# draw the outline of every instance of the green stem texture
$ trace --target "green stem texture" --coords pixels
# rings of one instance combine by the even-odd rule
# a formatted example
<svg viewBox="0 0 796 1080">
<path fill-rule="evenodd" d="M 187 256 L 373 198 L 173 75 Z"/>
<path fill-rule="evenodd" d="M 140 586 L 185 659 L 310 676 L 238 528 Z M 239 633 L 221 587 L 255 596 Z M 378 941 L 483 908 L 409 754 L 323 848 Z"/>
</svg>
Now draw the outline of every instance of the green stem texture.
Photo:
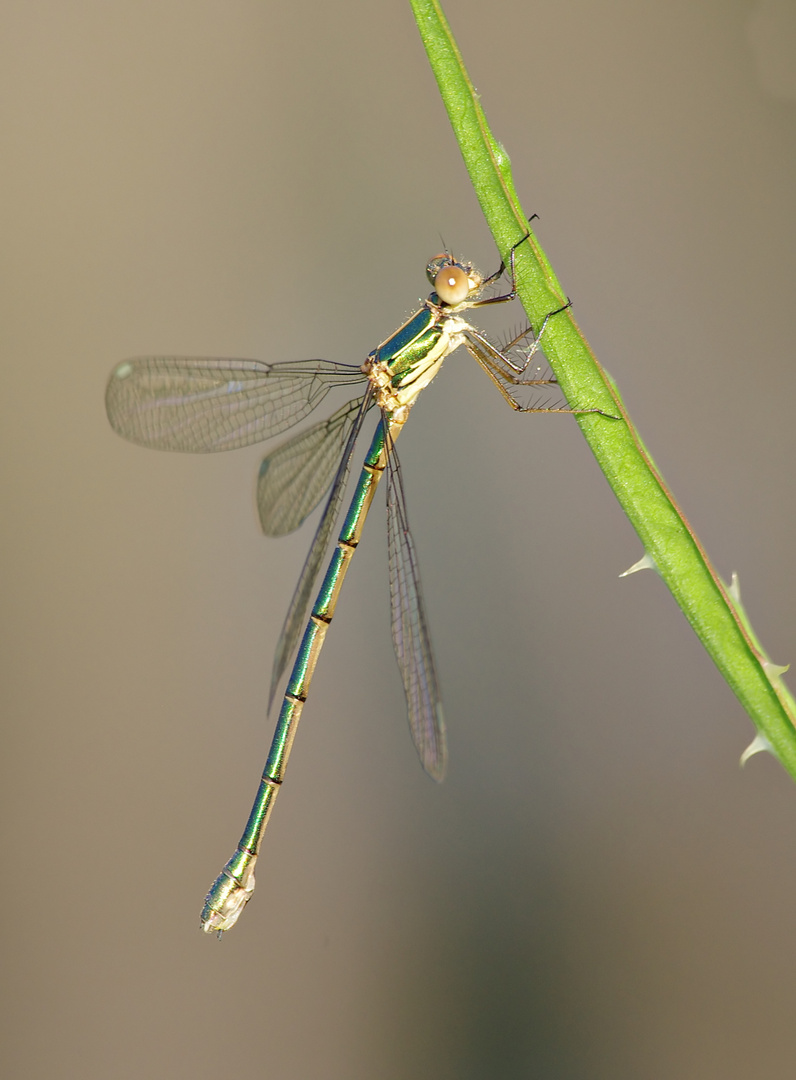
<svg viewBox="0 0 796 1080">
<path fill-rule="evenodd" d="M 737 586 L 727 587 L 712 566 L 701 543 L 677 505 L 630 420 L 616 386 L 600 366 L 568 309 L 545 328 L 544 353 L 570 404 L 579 409 L 599 409 L 608 415 L 578 414 L 577 421 L 611 487 L 644 546 L 646 562 L 657 570 L 718 668 L 785 769 L 796 779 L 796 704 L 781 679 L 783 669 L 766 658 L 742 608 Z M 503 258 L 529 229 L 514 188 L 509 158 L 492 133 L 438 0 L 410 0 L 424 45 L 480 205 Z M 539 326 L 546 314 L 568 302 L 547 258 L 533 235 L 516 250 L 517 289 L 532 326 Z"/>
</svg>

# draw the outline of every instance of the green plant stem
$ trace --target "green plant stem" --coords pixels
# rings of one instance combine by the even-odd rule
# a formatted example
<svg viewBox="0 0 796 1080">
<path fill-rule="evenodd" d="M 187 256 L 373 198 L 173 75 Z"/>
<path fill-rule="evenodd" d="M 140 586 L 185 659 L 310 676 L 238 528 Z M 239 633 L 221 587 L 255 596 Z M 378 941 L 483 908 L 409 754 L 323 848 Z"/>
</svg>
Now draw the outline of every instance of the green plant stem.
<svg viewBox="0 0 796 1080">
<path fill-rule="evenodd" d="M 602 410 L 618 420 L 592 413 L 577 416 L 577 421 L 611 487 L 642 542 L 645 551 L 718 668 L 786 770 L 796 779 L 796 704 L 780 677 L 783 670 L 770 662 L 761 649 L 736 595 L 731 596 L 664 482 L 627 413 L 616 386 L 600 366 L 568 309 L 546 325 L 544 352 L 572 408 Z M 508 156 L 493 136 L 438 0 L 410 0 L 424 45 L 479 202 L 503 258 L 529 229 L 514 188 Z M 532 325 L 539 327 L 545 315 L 568 300 L 534 235 L 516 250 L 517 291 Z"/>
</svg>

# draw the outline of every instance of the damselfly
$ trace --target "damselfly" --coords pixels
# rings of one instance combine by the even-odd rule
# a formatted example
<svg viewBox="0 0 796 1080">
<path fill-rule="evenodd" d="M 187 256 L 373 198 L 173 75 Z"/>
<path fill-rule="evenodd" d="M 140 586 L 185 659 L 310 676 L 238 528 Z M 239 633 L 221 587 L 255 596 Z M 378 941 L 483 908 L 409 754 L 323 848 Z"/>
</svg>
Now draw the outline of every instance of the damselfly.
<svg viewBox="0 0 796 1080">
<path fill-rule="evenodd" d="M 299 639 L 314 584 L 342 503 L 355 443 L 368 411 L 375 405 L 381 415 L 325 576 L 305 626 L 254 805 L 236 851 L 210 889 L 201 914 L 201 929 L 220 934 L 232 927 L 255 888 L 254 869 L 266 824 L 283 780 L 296 729 L 349 562 L 357 546 L 379 480 L 386 470 L 389 570 L 392 636 L 406 695 L 411 734 L 423 767 L 436 781 L 443 778 L 446 765 L 445 724 L 422 596 L 416 555 L 409 529 L 395 443 L 419 394 L 436 376 L 445 358 L 461 345 L 477 360 L 510 405 L 521 412 L 600 412 L 547 405 L 523 405 L 512 396 L 520 386 L 553 386 L 555 378 L 526 378 L 547 322 L 564 308 L 549 313 L 535 337 L 530 327 L 501 350 L 462 317 L 467 310 L 510 301 L 516 297 L 514 260 L 517 244 L 510 253 L 510 291 L 482 299 L 483 290 L 501 277 L 506 264 L 488 278 L 446 253 L 430 260 L 426 271 L 434 290 L 414 315 L 357 367 L 320 360 L 268 364 L 257 361 L 213 358 L 143 357 L 122 362 L 112 373 L 106 392 L 107 414 L 116 432 L 133 442 L 159 449 L 204 453 L 239 448 L 276 435 L 304 419 L 334 387 L 361 384 L 364 391 L 325 420 L 295 436 L 264 458 L 258 476 L 257 501 L 263 532 L 274 537 L 296 530 L 329 490 L 328 498 L 292 599 L 276 651 L 271 684 L 271 701 Z M 511 354 L 525 338 L 531 343 L 513 360 Z"/>
</svg>

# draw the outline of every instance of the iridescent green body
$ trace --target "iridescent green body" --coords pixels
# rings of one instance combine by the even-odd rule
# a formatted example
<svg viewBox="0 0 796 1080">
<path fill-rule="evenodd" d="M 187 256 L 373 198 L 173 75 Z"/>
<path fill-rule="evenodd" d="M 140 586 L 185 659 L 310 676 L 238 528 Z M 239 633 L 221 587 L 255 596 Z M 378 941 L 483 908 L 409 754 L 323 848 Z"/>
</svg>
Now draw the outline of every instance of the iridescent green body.
<svg viewBox="0 0 796 1080">
<path fill-rule="evenodd" d="M 528 378 L 529 367 L 550 314 L 516 364 L 509 353 L 531 332 L 529 327 L 501 351 L 462 317 L 467 310 L 515 298 L 514 247 L 510 252 L 511 291 L 480 300 L 483 288 L 496 282 L 505 268 L 485 279 L 471 265 L 455 261 L 448 253 L 433 257 L 425 270 L 434 290 L 416 313 L 370 354 L 361 368 L 322 360 L 277 363 L 223 358 L 154 356 L 133 358 L 116 366 L 106 388 L 106 407 L 113 429 L 132 442 L 157 449 L 201 453 L 233 449 L 268 439 L 299 423 L 332 388 L 365 383 L 366 391 L 326 419 L 287 440 L 266 456 L 259 471 L 257 502 L 263 532 L 276 537 L 296 530 L 328 491 L 327 501 L 297 585 L 276 650 L 271 695 L 280 684 L 293 650 L 298 646 L 257 795 L 239 845 L 208 893 L 201 915 L 202 930 L 220 934 L 233 926 L 254 889 L 254 868 L 270 812 L 285 775 L 289 755 L 317 661 L 380 477 L 387 471 L 387 525 L 392 637 L 406 696 L 410 732 L 423 767 L 432 778 L 442 780 L 446 765 L 446 738 L 441 699 L 394 444 L 417 397 L 437 374 L 445 358 L 462 344 L 480 365 L 509 405 L 519 411 L 570 412 L 564 407 L 522 405 L 513 397 L 516 387 L 551 387 L 554 378 Z M 308 618 L 313 587 L 340 511 L 353 449 L 367 411 L 375 404 L 381 415 L 330 561 Z"/>
<path fill-rule="evenodd" d="M 444 358 L 459 344 L 460 321 L 442 312 L 434 303 L 434 293 L 428 303 L 371 354 L 363 367 L 377 379 L 379 371 L 389 378 L 389 385 L 375 391 L 391 409 L 385 407 L 368 451 L 333 554 L 310 615 L 291 672 L 267 760 L 252 809 L 236 851 L 214 883 L 206 897 L 201 917 L 202 929 L 209 933 L 220 933 L 232 927 L 255 889 L 254 867 L 268 820 L 285 774 L 287 763 L 315 667 L 337 604 L 344 577 L 360 539 L 366 517 L 387 462 L 387 424 L 390 444 L 394 443 L 418 394 L 436 374 Z"/>
</svg>

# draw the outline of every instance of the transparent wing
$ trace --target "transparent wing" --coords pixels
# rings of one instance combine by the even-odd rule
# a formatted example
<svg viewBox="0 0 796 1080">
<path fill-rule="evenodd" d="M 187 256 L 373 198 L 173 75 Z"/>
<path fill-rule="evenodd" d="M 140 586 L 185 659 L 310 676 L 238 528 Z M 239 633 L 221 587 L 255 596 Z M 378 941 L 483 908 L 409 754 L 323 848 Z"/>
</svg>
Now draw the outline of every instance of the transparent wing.
<svg viewBox="0 0 796 1080">
<path fill-rule="evenodd" d="M 241 447 L 266 439 L 290 427 L 313 410 L 333 386 L 352 384 L 365 379 L 358 368 L 322 360 L 269 364 L 252 360 L 176 357 L 141 357 L 124 361 L 112 372 L 106 391 L 106 410 L 113 429 L 128 440 L 151 448 L 192 452 L 222 451 Z"/>
<path fill-rule="evenodd" d="M 435 666 L 423 601 L 416 552 L 409 528 L 400 467 L 395 451 L 391 446 L 387 467 L 387 521 L 392 633 L 395 651 L 405 690 L 411 735 L 424 769 L 436 781 L 444 779 L 447 761 L 446 730 Z"/>
<path fill-rule="evenodd" d="M 369 386 L 349 433 L 326 505 L 296 586 L 280 636 L 275 655 L 269 699 L 269 710 L 273 701 L 276 689 L 297 643 L 306 619 L 306 615 L 316 578 L 334 526 L 338 516 L 348 477 L 352 453 L 365 416 L 372 403 L 372 392 Z"/>
<path fill-rule="evenodd" d="M 296 530 L 317 505 L 332 481 L 343 451 L 364 399 L 358 398 L 349 402 L 326 420 L 301 433 L 280 446 L 263 460 L 259 472 L 257 490 L 257 503 L 262 531 L 269 536 L 281 536 Z"/>
</svg>

